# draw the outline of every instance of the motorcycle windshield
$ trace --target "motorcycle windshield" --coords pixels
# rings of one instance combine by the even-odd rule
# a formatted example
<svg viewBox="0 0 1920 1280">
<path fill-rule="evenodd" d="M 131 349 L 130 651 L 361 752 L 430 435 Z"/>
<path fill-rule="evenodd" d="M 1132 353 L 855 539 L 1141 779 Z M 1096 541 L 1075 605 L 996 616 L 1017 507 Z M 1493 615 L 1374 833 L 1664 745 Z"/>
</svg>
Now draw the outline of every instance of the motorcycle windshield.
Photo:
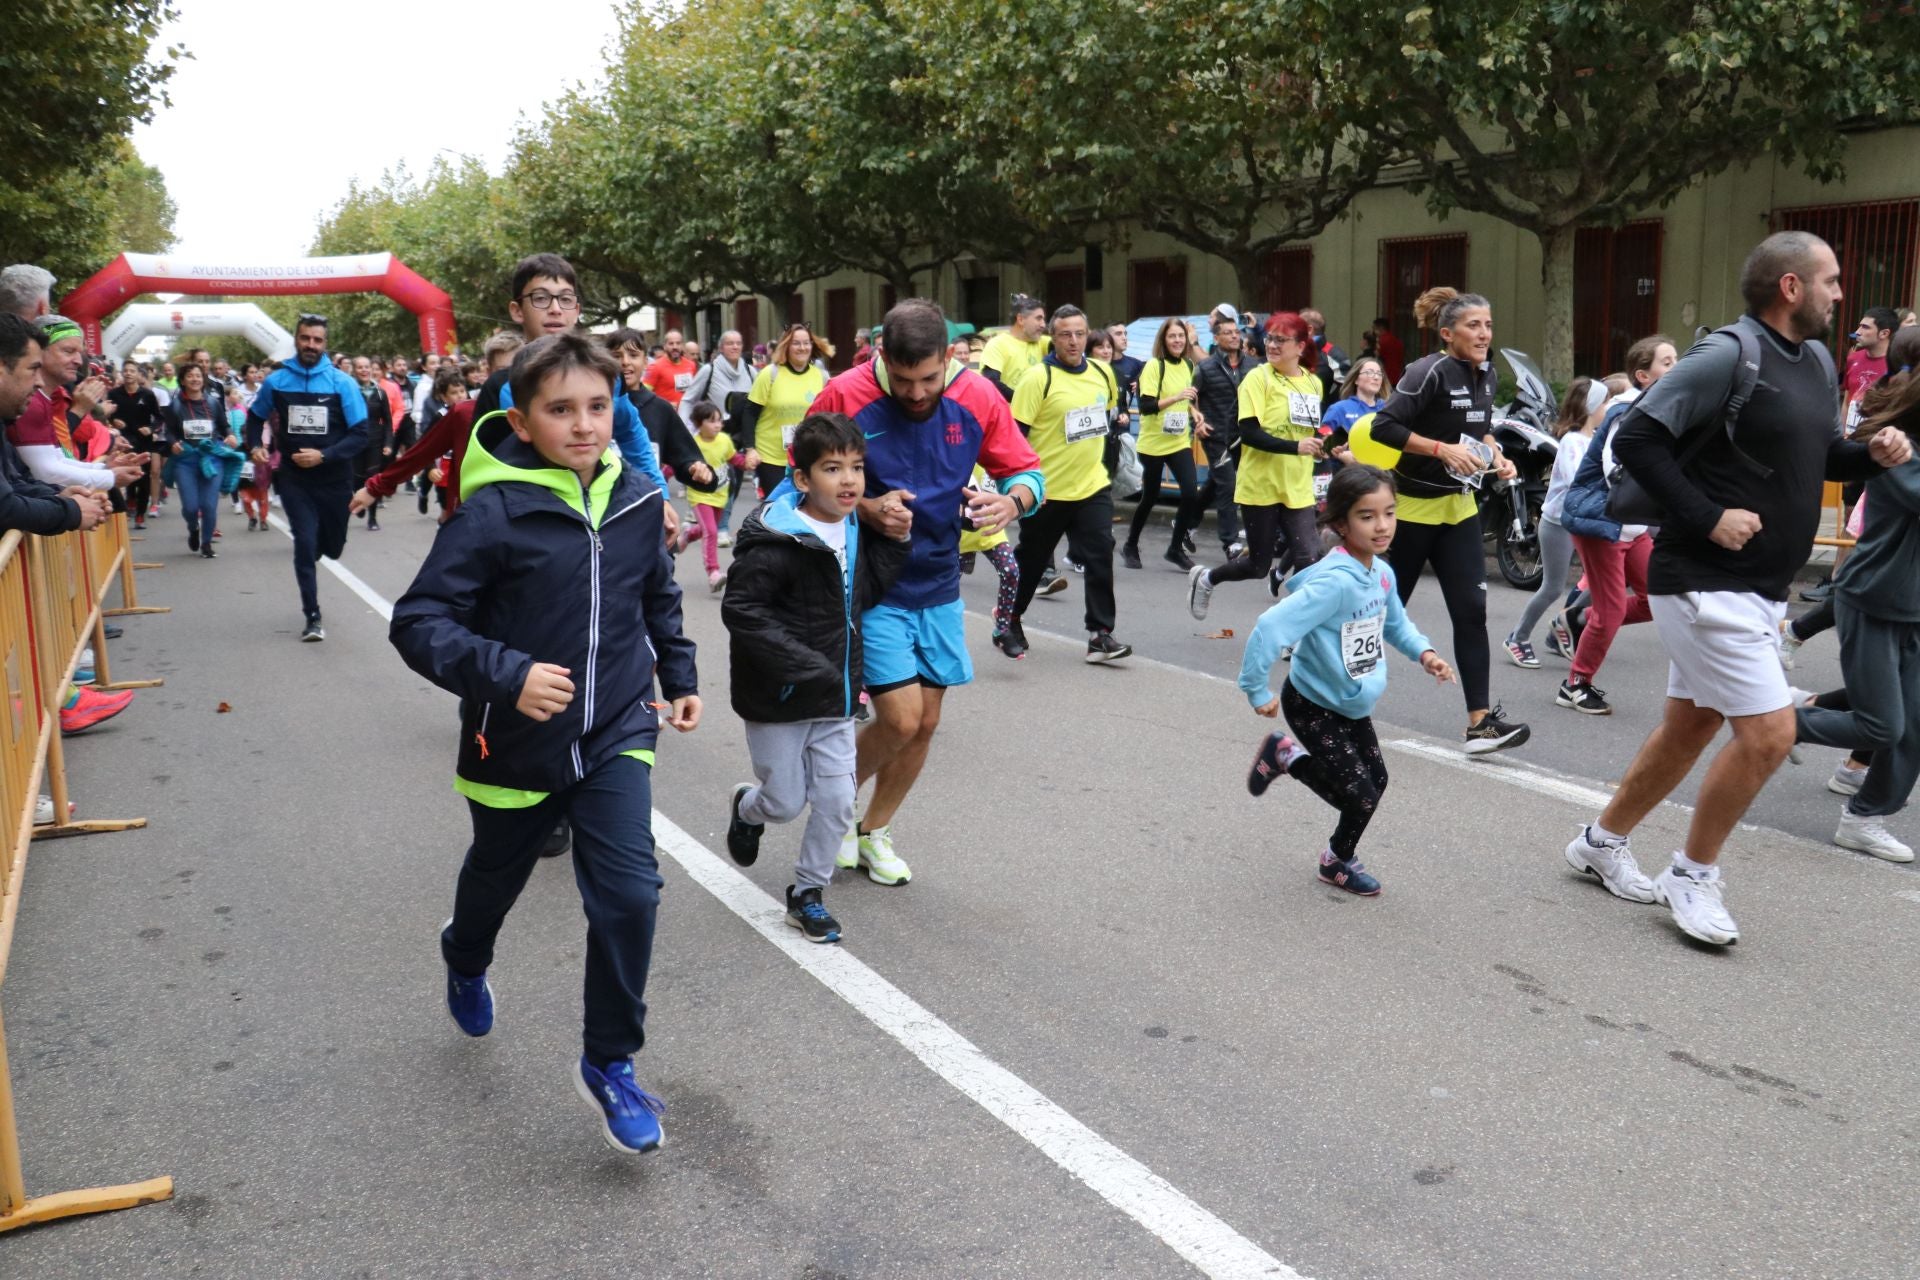
<svg viewBox="0 0 1920 1280">
<path fill-rule="evenodd" d="M 1545 376 L 1528 354 L 1514 349 L 1502 348 L 1500 353 L 1509 365 L 1515 377 L 1516 395 L 1523 402 L 1545 413 L 1551 418 L 1558 409 L 1550 385 Z"/>
</svg>

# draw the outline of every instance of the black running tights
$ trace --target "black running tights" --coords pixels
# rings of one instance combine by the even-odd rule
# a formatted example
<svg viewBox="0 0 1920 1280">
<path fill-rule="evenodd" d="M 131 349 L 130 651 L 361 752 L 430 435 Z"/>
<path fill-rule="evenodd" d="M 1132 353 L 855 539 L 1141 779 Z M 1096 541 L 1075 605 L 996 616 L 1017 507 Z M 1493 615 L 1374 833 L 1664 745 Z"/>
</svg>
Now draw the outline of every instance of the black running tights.
<svg viewBox="0 0 1920 1280">
<path fill-rule="evenodd" d="M 1242 506 L 1245 543 L 1244 551 L 1224 565 L 1209 571 L 1209 578 L 1216 585 L 1223 582 L 1264 578 L 1273 564 L 1277 544 L 1284 544 L 1289 552 L 1290 568 L 1298 570 L 1320 559 L 1320 541 L 1315 507 L 1289 508 L 1276 504 Z"/>
<path fill-rule="evenodd" d="M 1425 567 L 1430 563 L 1438 580 L 1453 629 L 1453 661 L 1469 713 L 1490 708 L 1490 644 L 1487 628 L 1485 553 L 1478 513 L 1454 525 L 1420 524 L 1401 519 L 1387 557 L 1396 575 L 1401 603 L 1407 603 Z"/>
<path fill-rule="evenodd" d="M 1288 767 L 1289 774 L 1338 811 L 1341 816 L 1328 844 L 1335 857 L 1345 861 L 1354 859 L 1360 839 L 1375 812 L 1388 783 L 1388 774 L 1370 717 L 1352 719 L 1317 704 L 1296 691 L 1289 680 L 1280 691 L 1281 710 L 1297 743 L 1308 753 Z"/>
</svg>

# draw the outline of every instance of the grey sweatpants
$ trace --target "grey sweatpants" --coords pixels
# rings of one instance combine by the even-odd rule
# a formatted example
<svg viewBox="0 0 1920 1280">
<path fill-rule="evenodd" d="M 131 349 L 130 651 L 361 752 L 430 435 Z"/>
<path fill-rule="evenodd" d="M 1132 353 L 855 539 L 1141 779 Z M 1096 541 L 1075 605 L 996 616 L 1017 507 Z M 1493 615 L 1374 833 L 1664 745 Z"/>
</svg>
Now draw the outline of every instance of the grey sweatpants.
<svg viewBox="0 0 1920 1280">
<path fill-rule="evenodd" d="M 1905 806 L 1920 775 L 1920 624 L 1880 619 L 1858 610 L 1841 597 L 1835 600 L 1841 655 L 1841 669 L 1853 711 L 1842 711 L 1811 707 L 1797 708 L 1799 742 L 1825 746 L 1873 750 L 1874 758 L 1863 787 L 1846 807 L 1855 816 L 1880 817 L 1892 815 Z"/>
<path fill-rule="evenodd" d="M 741 819 L 752 824 L 785 823 L 795 820 L 804 807 L 812 806 L 796 864 L 797 888 L 825 888 L 830 882 L 844 835 L 853 828 L 856 799 L 856 744 L 854 720 L 846 718 L 788 723 L 745 722 L 749 754 L 759 784 L 743 796 L 739 808 Z"/>
</svg>

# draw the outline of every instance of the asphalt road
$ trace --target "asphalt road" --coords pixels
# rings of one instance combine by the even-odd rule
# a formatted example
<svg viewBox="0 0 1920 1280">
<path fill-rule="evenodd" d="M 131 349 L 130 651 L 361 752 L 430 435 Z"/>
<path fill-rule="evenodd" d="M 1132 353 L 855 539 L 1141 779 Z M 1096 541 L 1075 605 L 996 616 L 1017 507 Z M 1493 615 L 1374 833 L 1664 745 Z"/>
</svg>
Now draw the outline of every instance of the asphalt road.
<svg viewBox="0 0 1920 1280">
<path fill-rule="evenodd" d="M 831 989 L 758 932 L 750 894 L 784 886 L 799 828 L 777 829 L 736 893 L 694 853 L 669 860 L 640 1079 L 669 1101 L 667 1148 L 641 1160 L 609 1153 L 565 1075 L 576 1048 L 583 924 L 565 863 L 542 864 L 501 938 L 495 1033 L 468 1041 L 446 1019 L 435 938 L 465 841 L 466 812 L 450 788 L 452 703 L 398 663 L 376 613 L 323 574 L 329 641 L 302 646 L 285 537 L 229 531 L 217 562 L 189 560 L 172 514 L 143 543 L 142 597 L 176 612 L 127 621 L 114 672 L 168 680 L 68 751 L 84 814 L 150 816 L 146 831 L 35 845 L 4 999 L 30 1191 L 173 1174 L 174 1201 L 0 1239 L 0 1274 L 26 1276 L 1170 1277 L 1196 1274 L 1149 1210 L 1129 1214 L 1095 1191 L 1128 1157 L 1155 1173 L 1147 1210 L 1186 1201 L 1284 1277 L 1910 1277 L 1920 1265 L 1907 1200 L 1920 1164 L 1915 1002 L 1898 994 L 1920 933 L 1920 883 L 1908 872 L 1821 845 L 1836 805 L 1818 786 L 1830 752 L 1777 782 L 1728 852 L 1729 898 L 1746 938 L 1724 953 L 1686 944 L 1661 909 L 1624 904 L 1568 874 L 1558 850 L 1587 811 L 1578 797 L 1622 768 L 1659 701 L 1656 637 L 1625 634 L 1602 679 L 1622 711 L 1597 722 L 1550 708 L 1553 672 L 1498 671 L 1497 694 L 1538 727 L 1523 760 L 1465 767 L 1441 750 L 1461 728 L 1458 699 L 1402 667 L 1383 706 L 1394 782 L 1365 848 L 1387 892 L 1360 902 L 1311 883 L 1329 811 L 1287 783 L 1254 802 L 1241 781 L 1260 728 L 1229 681 L 1264 590 L 1223 588 L 1206 628 L 1191 623 L 1173 570 L 1123 573 L 1120 632 L 1143 656 L 1127 670 L 1085 667 L 1076 643 L 1039 639 L 1027 661 L 1008 663 L 973 625 L 978 684 L 955 694 L 929 770 L 895 828 L 914 883 L 889 891 L 842 873 L 828 899 L 848 930 L 845 955 L 919 1004 L 892 1033 L 863 1012 L 860 974 Z M 745 745 L 724 697 L 724 633 L 694 552 L 680 568 L 711 701 L 701 730 L 663 745 L 654 802 L 673 825 L 718 850 L 729 786 L 745 774 Z M 1078 1177 L 1043 1153 L 1044 1108 L 976 1102 L 950 1082 L 981 1078 L 979 1061 L 903 1047 L 945 1029 L 1099 1136 Z M 352 533 L 345 563 L 387 600 L 404 590 L 432 524 L 396 509 L 382 534 Z M 1649 864 L 1680 837 L 1686 815 L 1668 808 L 1639 837 Z M 1036 604 L 1033 630 L 1078 631 L 1077 594 Z M 967 585 L 970 607 L 989 607 L 985 565 Z M 1439 598 L 1426 584 L 1414 614 L 1432 629 Z M 1815 642 L 1813 676 L 1831 678 L 1831 642 Z M 1493 616 L 1510 620 L 1519 597 L 1495 588 Z"/>
</svg>

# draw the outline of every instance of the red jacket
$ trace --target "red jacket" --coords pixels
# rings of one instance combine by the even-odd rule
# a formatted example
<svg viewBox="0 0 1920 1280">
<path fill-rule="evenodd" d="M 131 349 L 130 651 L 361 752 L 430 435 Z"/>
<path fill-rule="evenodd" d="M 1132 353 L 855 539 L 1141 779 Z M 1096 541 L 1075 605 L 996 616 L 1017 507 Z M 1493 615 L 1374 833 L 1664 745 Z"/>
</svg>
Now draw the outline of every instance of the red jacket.
<svg viewBox="0 0 1920 1280">
<path fill-rule="evenodd" d="M 459 500 L 459 473 L 471 436 L 476 400 L 468 399 L 452 406 L 405 452 L 384 469 L 367 479 L 365 487 L 378 498 L 392 498 L 402 483 L 432 468 L 444 454 L 452 453 L 452 462 L 446 478 L 448 513 L 458 508 Z"/>
</svg>

